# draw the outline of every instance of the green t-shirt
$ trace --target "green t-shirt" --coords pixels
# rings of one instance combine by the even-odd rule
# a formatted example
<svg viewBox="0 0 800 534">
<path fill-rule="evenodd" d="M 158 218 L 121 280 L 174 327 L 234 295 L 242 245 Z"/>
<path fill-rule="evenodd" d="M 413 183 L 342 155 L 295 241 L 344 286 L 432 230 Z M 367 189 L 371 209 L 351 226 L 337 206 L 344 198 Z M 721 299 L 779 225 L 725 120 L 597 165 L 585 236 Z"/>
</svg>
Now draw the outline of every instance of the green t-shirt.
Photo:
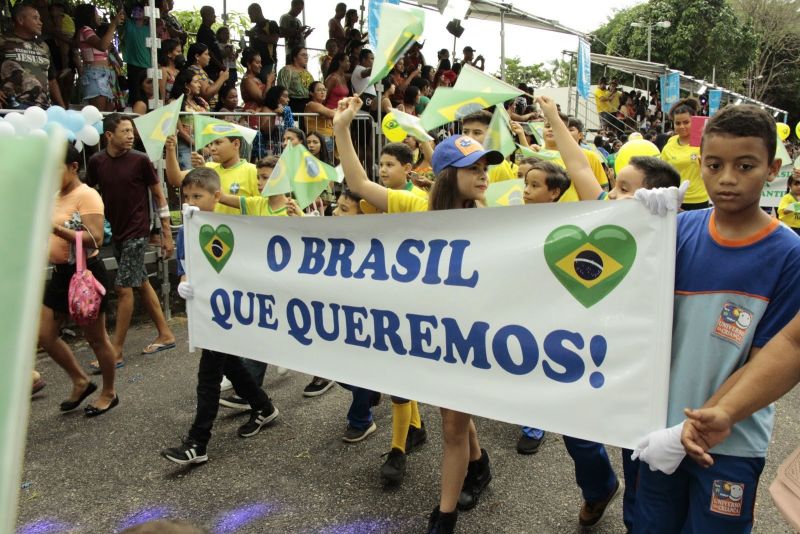
<svg viewBox="0 0 800 534">
<path fill-rule="evenodd" d="M 146 38 L 149 37 L 149 25 L 138 26 L 132 19 L 126 19 L 124 28 L 125 34 L 122 44 L 123 48 L 122 53 L 126 63 L 142 68 L 151 68 L 151 58 L 150 51 L 146 46 Z"/>
</svg>

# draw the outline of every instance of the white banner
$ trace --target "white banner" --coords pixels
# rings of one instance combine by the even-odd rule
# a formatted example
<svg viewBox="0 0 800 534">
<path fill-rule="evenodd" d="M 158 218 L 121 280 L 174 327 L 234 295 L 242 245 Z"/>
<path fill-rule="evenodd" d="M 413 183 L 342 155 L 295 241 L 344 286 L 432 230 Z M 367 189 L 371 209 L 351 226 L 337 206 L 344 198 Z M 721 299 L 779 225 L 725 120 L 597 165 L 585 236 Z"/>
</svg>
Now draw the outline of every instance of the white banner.
<svg viewBox="0 0 800 534">
<path fill-rule="evenodd" d="M 326 218 L 243 217 L 199 212 L 185 222 L 187 273 L 196 293 L 188 308 L 190 345 L 264 361 L 346 383 L 477 415 L 620 446 L 633 447 L 637 439 L 666 423 L 674 279 L 676 217 L 653 217 L 635 200 L 443 211 L 430 213 Z"/>
<path fill-rule="evenodd" d="M 772 182 L 766 182 L 762 190 L 760 205 L 762 207 L 777 207 L 782 197 L 786 195 L 788 191 L 788 178 L 792 176 L 793 168 L 791 164 L 782 166 L 781 170 Z"/>
</svg>

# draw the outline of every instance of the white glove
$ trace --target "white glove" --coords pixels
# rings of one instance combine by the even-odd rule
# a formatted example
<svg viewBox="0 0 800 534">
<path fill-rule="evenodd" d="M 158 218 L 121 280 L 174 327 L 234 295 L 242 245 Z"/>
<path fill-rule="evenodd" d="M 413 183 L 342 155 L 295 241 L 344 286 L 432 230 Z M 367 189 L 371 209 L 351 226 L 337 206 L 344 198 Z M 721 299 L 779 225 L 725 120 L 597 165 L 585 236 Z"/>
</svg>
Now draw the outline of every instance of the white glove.
<svg viewBox="0 0 800 534">
<path fill-rule="evenodd" d="M 649 465 L 651 471 L 657 470 L 669 475 L 675 472 L 685 456 L 685 451 L 681 442 L 681 435 L 684 422 L 672 427 L 652 432 L 639 442 L 632 456 L 633 460 L 639 459 Z"/>
<path fill-rule="evenodd" d="M 639 201 L 654 215 L 664 216 L 669 212 L 676 212 L 683 202 L 684 197 L 689 185 L 688 180 L 681 183 L 679 188 L 673 187 L 649 189 L 641 188 L 635 191 L 634 198 Z"/>
<path fill-rule="evenodd" d="M 177 291 L 180 297 L 181 297 L 185 300 L 190 300 L 194 298 L 194 292 L 193 287 L 189 281 L 183 281 L 178 284 Z"/>
<path fill-rule="evenodd" d="M 198 207 L 189 205 L 189 204 L 184 203 L 182 206 L 182 212 L 185 219 L 191 218 L 193 214 L 200 211 Z"/>
</svg>

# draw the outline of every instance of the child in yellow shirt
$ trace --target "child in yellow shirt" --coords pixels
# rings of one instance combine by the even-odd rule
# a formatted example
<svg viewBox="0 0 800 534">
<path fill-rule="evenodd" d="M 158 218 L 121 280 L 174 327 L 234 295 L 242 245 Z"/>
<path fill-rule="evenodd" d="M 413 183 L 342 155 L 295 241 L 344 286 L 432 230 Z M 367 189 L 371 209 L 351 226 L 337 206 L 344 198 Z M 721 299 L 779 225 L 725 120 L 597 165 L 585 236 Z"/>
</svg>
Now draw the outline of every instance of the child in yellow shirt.
<svg viewBox="0 0 800 534">
<path fill-rule="evenodd" d="M 781 200 L 778 207 L 777 214 L 778 219 L 791 228 L 800 236 L 800 169 L 795 169 L 794 173 L 788 180 L 788 192 Z"/>
</svg>

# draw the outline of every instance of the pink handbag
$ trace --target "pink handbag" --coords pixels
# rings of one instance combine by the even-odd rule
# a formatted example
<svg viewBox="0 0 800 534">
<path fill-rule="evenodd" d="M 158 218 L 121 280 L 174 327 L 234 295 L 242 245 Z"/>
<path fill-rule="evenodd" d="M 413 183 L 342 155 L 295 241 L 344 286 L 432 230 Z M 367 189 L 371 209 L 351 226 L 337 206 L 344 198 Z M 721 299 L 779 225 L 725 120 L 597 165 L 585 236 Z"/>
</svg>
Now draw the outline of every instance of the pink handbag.
<svg viewBox="0 0 800 534">
<path fill-rule="evenodd" d="M 83 250 L 82 237 L 82 231 L 76 231 L 76 271 L 71 278 L 68 293 L 68 307 L 70 316 L 78 325 L 82 326 L 90 324 L 98 318 L 103 297 L 106 293 L 105 288 L 96 280 L 91 271 L 86 269 L 86 257 Z"/>
</svg>

